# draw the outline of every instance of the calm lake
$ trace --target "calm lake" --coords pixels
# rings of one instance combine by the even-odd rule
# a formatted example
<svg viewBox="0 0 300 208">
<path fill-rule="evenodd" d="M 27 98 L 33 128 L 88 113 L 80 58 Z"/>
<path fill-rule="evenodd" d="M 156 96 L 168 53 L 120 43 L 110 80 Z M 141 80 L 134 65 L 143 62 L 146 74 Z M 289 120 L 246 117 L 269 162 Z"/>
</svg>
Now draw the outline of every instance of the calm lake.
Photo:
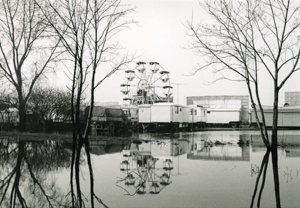
<svg viewBox="0 0 300 208">
<path fill-rule="evenodd" d="M 110 142 L 104 142 L 97 138 L 92 140 L 90 149 L 93 169 L 95 194 L 109 207 L 181 207 L 224 207 L 250 207 L 256 183 L 266 151 L 257 131 L 205 131 L 201 132 L 187 132 L 171 134 L 167 133 L 134 133 L 127 137 L 114 138 L 115 144 Z M 70 201 L 70 169 L 72 148 L 72 144 L 53 141 L 34 141 L 0 137 L 1 147 L 1 170 L 0 174 L 1 184 L 1 207 L 9 207 L 20 194 L 28 207 L 65 207 Z M 280 131 L 279 142 L 282 146 L 278 148 L 278 170 L 280 187 L 281 207 L 300 207 L 300 131 Z M 257 207 L 258 193 L 262 191 L 260 202 L 260 207 L 276 207 L 271 155 L 270 157 L 262 190 L 263 173 L 260 179 L 254 201 L 254 207 Z M 86 159 L 82 156 L 80 173 L 81 179 L 81 187 L 87 201 L 89 198 L 89 177 Z M 102 205 L 96 203 L 96 207 L 103 207 Z M 13 185 L 19 183 L 19 188 Z"/>
</svg>

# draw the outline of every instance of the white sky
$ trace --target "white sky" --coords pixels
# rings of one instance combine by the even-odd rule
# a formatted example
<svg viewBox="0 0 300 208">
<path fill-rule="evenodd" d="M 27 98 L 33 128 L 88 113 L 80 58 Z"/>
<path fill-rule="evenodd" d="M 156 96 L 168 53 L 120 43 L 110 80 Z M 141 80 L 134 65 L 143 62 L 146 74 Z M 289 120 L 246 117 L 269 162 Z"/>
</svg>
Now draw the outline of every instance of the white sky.
<svg viewBox="0 0 300 208">
<path fill-rule="evenodd" d="M 199 62 L 203 62 L 202 58 L 195 56 L 191 50 L 183 49 L 188 46 L 190 40 L 186 33 L 188 32 L 184 26 L 185 21 L 190 19 L 194 11 L 194 20 L 200 20 L 206 16 L 201 10 L 200 6 L 196 0 L 125 0 L 124 3 L 128 3 L 136 7 L 136 11 L 129 17 L 139 22 L 138 26 L 133 25 L 130 30 L 123 31 L 118 37 L 120 44 L 132 53 L 142 54 L 138 61 L 142 61 L 149 62 L 154 61 L 159 62 L 164 69 L 170 72 L 171 83 L 180 83 L 180 85 L 173 85 L 174 93 L 174 103 L 178 100 L 180 104 L 186 104 L 186 96 L 217 95 L 247 95 L 247 89 L 244 83 L 225 81 L 219 81 L 210 85 L 203 84 L 215 79 L 209 70 L 199 72 L 193 76 L 182 76 L 182 74 L 188 74 L 194 70 Z M 120 91 L 120 84 L 124 83 L 124 70 L 116 73 L 108 79 L 96 90 L 95 102 L 111 102 L 115 101 L 122 104 L 123 95 Z M 285 86 L 281 91 L 279 104 L 284 105 L 284 91 L 300 91 L 300 72 L 298 72 Z M 261 95 L 263 105 L 272 105 L 272 83 L 265 79 L 261 86 Z M 137 64 L 133 64 L 128 67 L 134 69 Z"/>
</svg>

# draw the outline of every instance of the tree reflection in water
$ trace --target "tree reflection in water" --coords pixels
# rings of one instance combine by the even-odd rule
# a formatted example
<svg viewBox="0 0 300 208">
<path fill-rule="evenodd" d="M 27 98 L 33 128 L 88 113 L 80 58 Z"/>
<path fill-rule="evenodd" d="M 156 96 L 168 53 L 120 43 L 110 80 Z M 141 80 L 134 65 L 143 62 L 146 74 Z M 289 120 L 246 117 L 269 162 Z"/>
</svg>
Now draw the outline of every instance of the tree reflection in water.
<svg viewBox="0 0 300 208">
<path fill-rule="evenodd" d="M 60 189 L 56 185 L 54 180 L 50 182 L 46 175 L 50 172 L 62 168 L 70 168 L 70 151 L 67 151 L 65 147 L 60 143 L 47 140 L 43 141 L 26 141 L 10 138 L 0 139 L 0 148 L 1 154 L 0 158 L 1 162 L 1 185 L 0 190 L 1 196 L 0 207 L 20 207 L 24 208 L 29 207 L 43 207 L 47 205 L 50 207 L 58 206 L 67 206 L 68 202 Z"/>
<path fill-rule="evenodd" d="M 51 181 L 49 174 L 62 168 L 71 169 L 71 147 L 66 148 L 62 143 L 50 141 L 26 141 L 10 138 L 5 139 L 0 139 L 0 181 L 0 207 L 52 207 L 59 206 L 72 207 L 70 194 L 66 196 L 58 187 L 55 180 Z M 120 165 L 120 170 L 123 175 L 116 185 L 126 191 L 124 195 L 153 194 L 160 194 L 165 187 L 172 188 L 171 181 L 171 174 L 173 167 L 172 163 L 177 161 L 165 158 L 159 158 L 150 152 L 140 148 L 136 147 L 123 150 L 123 158 Z M 271 165 L 269 162 L 270 156 L 272 160 L 274 183 L 278 184 L 275 188 L 275 195 L 277 207 L 280 207 L 278 171 L 277 152 L 277 150 L 267 150 L 259 166 L 254 168 L 257 173 L 257 177 L 250 207 L 260 207 L 263 202 L 263 197 L 264 187 L 267 187 L 266 179 L 267 175 L 267 167 Z M 158 148 L 170 148 L 171 146 L 163 145 Z M 178 146 L 176 142 L 172 142 L 172 146 Z M 187 149 L 191 145 L 186 145 Z M 82 163 L 82 157 L 79 162 Z"/>
<path fill-rule="evenodd" d="M 281 207 L 280 196 L 279 184 L 278 165 L 278 154 L 277 149 L 267 149 L 267 150 L 262 160 L 262 161 L 258 174 L 255 185 L 254 191 L 253 193 L 250 208 L 254 207 L 255 199 L 257 194 L 258 194 L 257 199 L 257 207 L 260 207 L 262 195 L 265 184 L 269 159 L 270 153 L 272 157 L 273 176 L 275 188 L 274 187 L 276 202 L 276 207 Z M 260 184 L 260 179 L 262 179 L 262 180 Z M 260 185 L 260 190 L 259 187 L 259 183 Z M 258 191 L 259 188 L 259 193 Z"/>
</svg>

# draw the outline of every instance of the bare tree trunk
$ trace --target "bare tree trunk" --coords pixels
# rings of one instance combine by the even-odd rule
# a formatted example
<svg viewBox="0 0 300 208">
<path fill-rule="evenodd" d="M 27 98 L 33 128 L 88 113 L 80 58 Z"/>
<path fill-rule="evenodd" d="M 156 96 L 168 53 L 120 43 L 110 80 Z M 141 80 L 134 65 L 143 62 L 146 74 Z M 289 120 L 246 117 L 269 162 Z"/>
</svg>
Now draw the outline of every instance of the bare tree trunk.
<svg viewBox="0 0 300 208">
<path fill-rule="evenodd" d="M 278 144 L 278 101 L 279 89 L 277 86 L 277 76 L 274 77 L 276 77 L 274 83 L 274 94 L 273 113 L 273 117 L 272 136 L 272 142 L 271 147 L 272 157 L 273 177 L 275 189 L 276 206 L 277 208 L 281 207 L 280 196 L 280 187 L 279 183 L 278 166 L 278 150 L 277 152 Z"/>
<path fill-rule="evenodd" d="M 279 88 L 277 87 L 277 83 L 275 80 L 274 91 L 274 96 L 273 113 L 273 117 L 272 136 L 272 143 L 271 147 L 272 159 L 273 177 L 275 189 L 276 207 L 279 208 L 281 207 L 280 194 L 279 178 L 278 171 L 278 153 L 277 149 L 278 143 L 278 100 Z"/>
<path fill-rule="evenodd" d="M 81 189 L 80 182 L 80 155 L 82 147 L 82 143 L 79 139 L 79 143 L 76 150 L 76 154 L 75 167 L 75 177 L 76 181 L 77 195 L 78 198 L 77 203 L 78 203 L 80 208 L 82 208 L 83 204 Z"/>
<path fill-rule="evenodd" d="M 277 151 L 278 141 L 278 97 L 279 91 L 277 87 L 277 85 L 275 85 L 274 94 L 273 111 L 273 117 L 272 134 L 272 140 L 271 148 L 275 150 L 276 149 Z"/>
<path fill-rule="evenodd" d="M 278 167 L 278 153 L 277 148 L 271 150 L 272 158 L 273 175 L 274 180 L 275 192 L 276 203 L 276 207 L 279 208 L 281 207 L 280 192 L 279 180 Z"/>
<path fill-rule="evenodd" d="M 19 110 L 18 108 L 19 112 L 19 131 L 21 132 L 25 132 L 26 126 L 26 107 L 25 103 L 22 98 L 22 97 L 19 96 L 19 108 L 18 106 Z"/>
<path fill-rule="evenodd" d="M 90 149 L 89 143 L 89 139 L 85 139 L 85 150 L 87 155 L 87 159 L 89 171 L 90 177 L 90 191 L 91 207 L 94 207 L 94 179 L 92 166 L 90 154 L 89 147 Z"/>
<path fill-rule="evenodd" d="M 16 194 L 22 207 L 27 207 L 25 203 L 24 205 L 24 200 L 20 192 L 19 185 L 20 185 L 21 171 L 21 164 L 23 160 L 25 152 L 25 143 L 24 141 L 20 141 L 19 144 L 19 149 L 18 156 L 16 164 L 16 168 L 15 173 L 16 171 L 15 180 L 13 184 L 13 189 L 12 191 L 10 204 L 12 207 L 16 207 L 16 199 Z"/>
<path fill-rule="evenodd" d="M 269 158 L 270 152 L 270 150 L 267 150 L 263 158 L 259 171 L 256 181 L 254 191 L 252 197 L 250 208 L 252 208 L 254 206 L 254 202 L 258 188 L 259 182 L 261 178 L 261 177 L 263 173 L 263 180 L 259 194 L 257 203 L 258 207 L 259 207 L 261 196 L 264 184 L 265 184 L 266 173 L 268 165 Z"/>
</svg>

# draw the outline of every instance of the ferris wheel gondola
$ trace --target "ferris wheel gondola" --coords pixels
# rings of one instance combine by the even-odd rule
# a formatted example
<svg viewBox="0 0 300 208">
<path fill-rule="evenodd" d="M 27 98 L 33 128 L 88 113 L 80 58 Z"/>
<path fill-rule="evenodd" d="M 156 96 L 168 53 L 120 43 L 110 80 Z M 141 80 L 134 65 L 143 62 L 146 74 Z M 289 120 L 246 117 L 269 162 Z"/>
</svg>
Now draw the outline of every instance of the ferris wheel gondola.
<svg viewBox="0 0 300 208">
<path fill-rule="evenodd" d="M 161 102 L 173 102 L 173 98 L 172 96 L 173 92 L 173 88 L 170 84 L 170 73 L 161 67 L 158 62 L 148 62 L 150 63 L 142 62 L 136 62 L 137 66 L 132 70 L 125 70 L 125 83 L 120 85 L 120 89 L 122 93 L 125 97 L 123 100 L 125 105 L 130 105 L 151 104 Z"/>
</svg>

